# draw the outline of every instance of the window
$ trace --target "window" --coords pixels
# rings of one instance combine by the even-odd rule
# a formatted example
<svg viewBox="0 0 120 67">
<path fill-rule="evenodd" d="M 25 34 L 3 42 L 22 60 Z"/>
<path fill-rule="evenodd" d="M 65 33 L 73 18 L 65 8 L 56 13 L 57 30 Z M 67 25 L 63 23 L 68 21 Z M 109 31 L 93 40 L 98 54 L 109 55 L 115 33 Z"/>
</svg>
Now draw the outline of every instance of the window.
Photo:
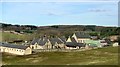
<svg viewBox="0 0 120 67">
<path fill-rule="evenodd" d="M 82 40 L 82 44 L 83 43 L 86 41 Z"/>
<path fill-rule="evenodd" d="M 77 41 L 80 43 L 82 43 L 82 40 Z"/>
</svg>

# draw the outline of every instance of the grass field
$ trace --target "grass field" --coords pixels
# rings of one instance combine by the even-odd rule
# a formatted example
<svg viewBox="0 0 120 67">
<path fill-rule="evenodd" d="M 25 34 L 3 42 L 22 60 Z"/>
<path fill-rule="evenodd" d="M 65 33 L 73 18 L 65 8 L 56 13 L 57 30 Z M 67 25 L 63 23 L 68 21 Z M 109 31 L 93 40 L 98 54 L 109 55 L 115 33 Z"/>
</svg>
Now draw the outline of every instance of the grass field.
<svg viewBox="0 0 120 67">
<path fill-rule="evenodd" d="M 8 41 L 6 42 L 17 40 L 21 39 L 19 40 L 31 40 L 34 36 L 31 34 L 26 34 L 20 35 L 7 32 L 0 32 L 0 39 L 1 37 L 3 42 Z"/>
<path fill-rule="evenodd" d="M 13 55 L 3 54 L 2 60 L 4 65 L 118 65 L 118 47 L 104 47 L 106 48 L 102 48 L 90 50 L 78 52 L 41 52 L 37 54 L 31 55 L 21 56 L 17 56 Z"/>
</svg>

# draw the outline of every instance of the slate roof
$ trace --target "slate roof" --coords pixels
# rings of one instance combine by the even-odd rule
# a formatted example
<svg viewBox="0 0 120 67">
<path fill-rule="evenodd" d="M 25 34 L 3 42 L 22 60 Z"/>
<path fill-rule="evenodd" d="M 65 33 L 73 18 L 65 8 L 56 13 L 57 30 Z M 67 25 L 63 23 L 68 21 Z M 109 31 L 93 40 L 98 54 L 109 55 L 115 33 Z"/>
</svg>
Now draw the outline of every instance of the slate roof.
<svg viewBox="0 0 120 67">
<path fill-rule="evenodd" d="M 81 43 L 76 43 L 78 42 L 74 39 L 76 38 L 71 37 L 73 38 L 70 38 L 72 42 L 67 42 L 65 43 L 67 47 L 77 47 L 77 46 L 81 47 L 85 47 L 85 44 Z"/>
<path fill-rule="evenodd" d="M 75 35 L 79 38 L 90 38 L 90 35 L 89 35 L 85 33 L 80 32 L 76 32 Z"/>
<path fill-rule="evenodd" d="M 42 46 L 46 44 L 44 43 L 48 42 L 48 39 L 47 38 L 43 38 L 41 40 L 40 38 L 37 42 L 39 46 L 40 44 Z"/>
<path fill-rule="evenodd" d="M 30 43 L 33 45 L 36 43 L 39 43 L 37 44 L 42 46 L 46 44 L 45 43 L 49 40 L 45 37 L 41 37 L 41 38 L 32 39 L 34 40 Z"/>
<path fill-rule="evenodd" d="M 7 43 L 4 43 L 0 42 L 0 46 L 12 48 L 23 49 L 25 50 L 28 46 L 20 45 L 15 45 Z"/>
<path fill-rule="evenodd" d="M 66 46 L 69 47 L 76 47 L 75 43 L 71 42 L 66 42 Z"/>
<path fill-rule="evenodd" d="M 77 46 L 81 47 L 85 47 L 85 44 L 81 43 L 77 43 Z"/>
<path fill-rule="evenodd" d="M 61 40 L 65 43 L 66 43 L 66 38 L 64 37 L 60 37 Z"/>
<path fill-rule="evenodd" d="M 58 38 L 51 38 L 49 39 L 52 45 L 55 45 L 55 43 L 62 44 L 63 42 Z"/>
<path fill-rule="evenodd" d="M 38 37 L 37 39 L 33 39 L 31 43 L 33 45 L 39 40 Z"/>
</svg>

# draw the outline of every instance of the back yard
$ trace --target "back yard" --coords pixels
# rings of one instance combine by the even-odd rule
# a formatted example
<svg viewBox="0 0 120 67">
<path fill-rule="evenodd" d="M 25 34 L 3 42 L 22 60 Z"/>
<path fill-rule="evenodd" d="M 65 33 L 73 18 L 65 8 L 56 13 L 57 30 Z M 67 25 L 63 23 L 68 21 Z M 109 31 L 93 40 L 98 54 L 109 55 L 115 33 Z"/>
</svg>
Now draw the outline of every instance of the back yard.
<svg viewBox="0 0 120 67">
<path fill-rule="evenodd" d="M 118 47 L 104 47 L 106 48 L 102 48 L 90 50 L 78 52 L 41 52 L 37 54 L 30 55 L 24 56 L 17 56 L 13 55 L 3 54 L 2 59 L 4 65 L 118 65 Z"/>
</svg>

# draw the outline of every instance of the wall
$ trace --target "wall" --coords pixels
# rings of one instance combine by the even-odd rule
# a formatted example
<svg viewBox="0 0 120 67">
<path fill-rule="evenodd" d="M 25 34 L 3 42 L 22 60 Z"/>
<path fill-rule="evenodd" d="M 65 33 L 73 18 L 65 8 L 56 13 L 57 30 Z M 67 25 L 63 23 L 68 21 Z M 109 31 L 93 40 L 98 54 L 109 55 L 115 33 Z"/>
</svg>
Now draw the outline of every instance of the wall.
<svg viewBox="0 0 120 67">
<path fill-rule="evenodd" d="M 78 43 L 78 40 L 75 34 L 73 34 L 72 38 L 73 36 Z"/>
<path fill-rule="evenodd" d="M 2 47 L 1 50 L 4 50 L 1 52 L 5 52 L 15 54 L 20 55 L 24 55 L 25 50 L 21 49 L 11 48 L 6 47 Z"/>
<path fill-rule="evenodd" d="M 78 38 L 78 43 L 85 43 L 86 40 L 91 40 L 88 38 Z"/>
<path fill-rule="evenodd" d="M 24 55 L 32 54 L 32 50 L 29 46 L 25 51 Z"/>
</svg>

